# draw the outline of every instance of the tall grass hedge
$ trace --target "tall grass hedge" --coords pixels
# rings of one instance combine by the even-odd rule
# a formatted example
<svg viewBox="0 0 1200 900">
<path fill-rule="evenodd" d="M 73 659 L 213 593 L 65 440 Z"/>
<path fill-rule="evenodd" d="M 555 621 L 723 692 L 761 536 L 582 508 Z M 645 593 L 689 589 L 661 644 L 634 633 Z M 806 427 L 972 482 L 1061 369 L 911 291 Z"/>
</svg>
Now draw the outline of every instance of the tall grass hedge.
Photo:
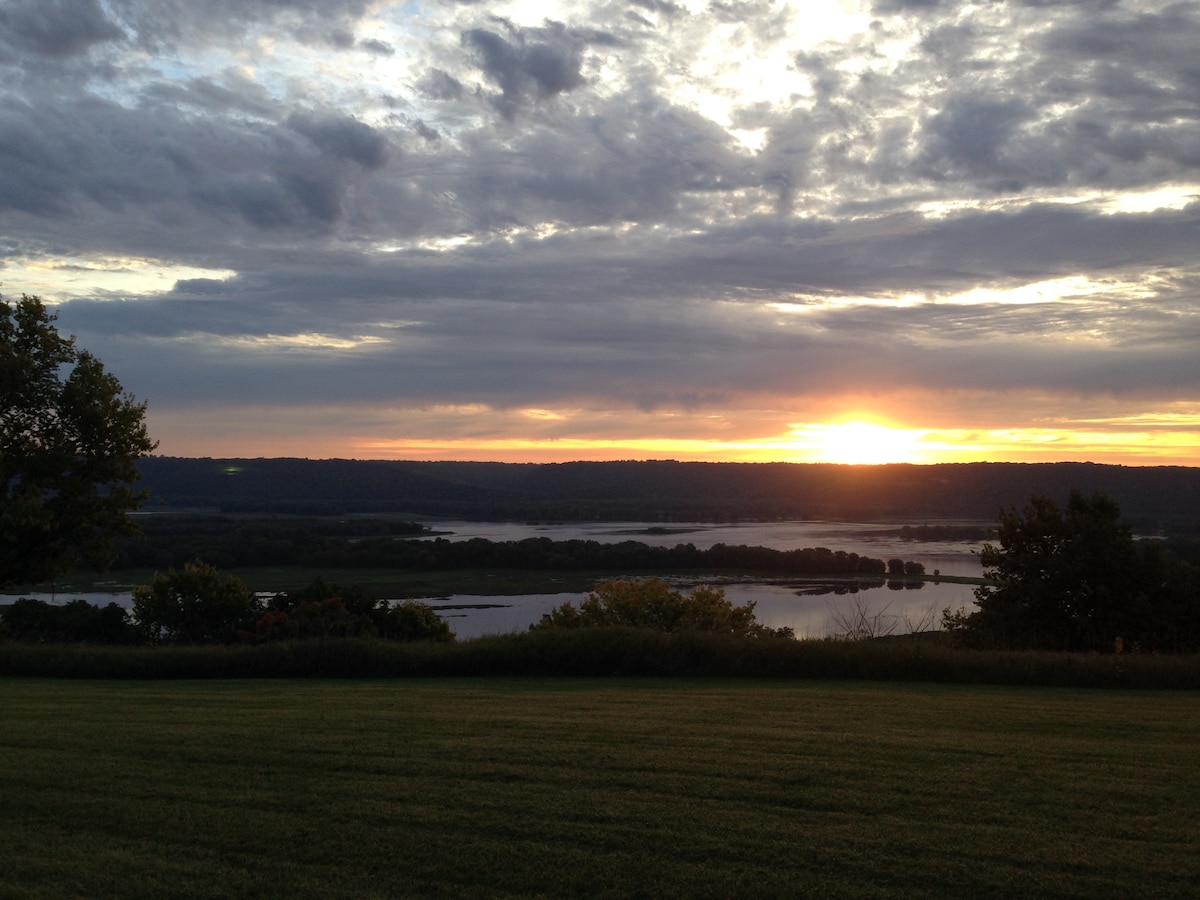
<svg viewBox="0 0 1200 900">
<path fill-rule="evenodd" d="M 157 679 L 266 678 L 354 678 L 511 675 L 522 676 L 660 676 L 891 680 L 981 684 L 1156 689 L 1200 689 L 1200 656 L 969 650 L 950 646 L 935 637 L 912 636 L 864 641 L 802 640 L 734 637 L 699 633 L 669 634 L 634 628 L 552 629 L 485 637 L 454 643 L 399 643 L 367 638 L 285 641 L 254 645 L 121 647 L 96 645 L 0 643 L 0 675 L 75 678 Z"/>
</svg>

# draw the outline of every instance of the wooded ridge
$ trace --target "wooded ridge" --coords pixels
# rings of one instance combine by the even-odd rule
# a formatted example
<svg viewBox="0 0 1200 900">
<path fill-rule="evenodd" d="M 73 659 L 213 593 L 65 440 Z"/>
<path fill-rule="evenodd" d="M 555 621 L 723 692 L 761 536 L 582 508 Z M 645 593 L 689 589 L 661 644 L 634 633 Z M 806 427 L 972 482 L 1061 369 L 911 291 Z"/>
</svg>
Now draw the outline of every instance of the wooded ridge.
<svg viewBox="0 0 1200 900">
<path fill-rule="evenodd" d="M 861 466 L 788 463 L 715 463 L 664 461 L 583 462 L 543 464 L 281 459 L 201 459 L 152 456 L 139 461 L 143 485 L 150 490 L 150 508 L 199 508 L 235 512 L 334 514 L 385 512 L 449 518 L 533 521 L 705 521 L 842 518 L 853 519 L 955 518 L 994 521 L 1000 509 L 1022 504 L 1034 493 L 1062 499 L 1071 488 L 1109 493 L 1135 526 L 1190 531 L 1200 530 L 1200 467 L 1132 467 L 1079 463 L 1028 464 L 990 463 Z"/>
</svg>

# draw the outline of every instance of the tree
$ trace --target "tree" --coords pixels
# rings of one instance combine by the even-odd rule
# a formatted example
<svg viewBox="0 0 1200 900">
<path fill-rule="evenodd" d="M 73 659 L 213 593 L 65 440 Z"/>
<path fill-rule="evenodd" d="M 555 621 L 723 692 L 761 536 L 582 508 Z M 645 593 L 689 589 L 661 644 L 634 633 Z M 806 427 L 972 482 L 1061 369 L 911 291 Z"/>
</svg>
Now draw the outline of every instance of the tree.
<svg viewBox="0 0 1200 900">
<path fill-rule="evenodd" d="M 239 630 L 252 631 L 261 606 L 254 592 L 236 577 L 222 573 L 212 566 L 199 561 L 194 561 L 185 565 L 182 571 L 171 569 L 166 574 L 156 573 L 151 586 L 137 586 L 133 592 L 133 614 L 138 625 L 149 639 L 181 643 L 201 643 L 228 642 L 235 639 Z"/>
<path fill-rule="evenodd" d="M 636 580 L 613 580 L 600 582 L 577 609 L 572 603 L 565 603 L 543 616 L 536 628 L 615 626 L 647 628 L 665 632 L 696 631 L 744 636 L 793 636 L 790 628 L 775 630 L 756 622 L 753 602 L 735 607 L 721 589 L 704 586 L 693 589 L 689 595 L 673 589 L 664 580 L 651 578 Z"/>
<path fill-rule="evenodd" d="M 110 563 L 113 537 L 137 532 L 127 513 L 139 507 L 146 495 L 132 487 L 139 477 L 135 461 L 155 449 L 144 424 L 145 405 L 136 402 L 94 356 L 75 347 L 74 338 L 61 336 L 54 327 L 55 316 L 47 311 L 38 297 L 24 295 L 15 304 L 0 299 L 0 484 L 0 585 L 42 582 L 82 564 L 103 570 Z"/>
<path fill-rule="evenodd" d="M 455 636 L 449 626 L 432 607 L 427 604 L 412 600 L 404 600 L 390 606 L 382 633 L 385 638 L 403 641 L 419 641 L 452 642 Z"/>
<path fill-rule="evenodd" d="M 1140 548 L 1126 525 L 1121 522 L 1119 506 L 1109 495 L 1097 492 L 1086 498 L 1079 490 L 1071 490 L 1064 510 L 1048 497 L 1034 495 L 1022 510 L 1001 511 L 997 534 L 1000 546 L 985 544 L 981 551 L 985 577 L 994 582 L 976 589 L 977 612 L 943 615 L 946 626 L 976 643 L 1059 650 L 1113 649 L 1117 637 L 1134 642 L 1147 627 L 1161 580 L 1162 556 L 1152 544 Z"/>
<path fill-rule="evenodd" d="M 61 605 L 50 604 L 38 599 L 22 598 L 6 607 L 0 607 L 0 636 L 28 642 L 80 642 L 118 644 L 135 642 L 138 636 L 128 618 L 126 610 L 113 603 L 101 608 L 78 598 Z"/>
</svg>

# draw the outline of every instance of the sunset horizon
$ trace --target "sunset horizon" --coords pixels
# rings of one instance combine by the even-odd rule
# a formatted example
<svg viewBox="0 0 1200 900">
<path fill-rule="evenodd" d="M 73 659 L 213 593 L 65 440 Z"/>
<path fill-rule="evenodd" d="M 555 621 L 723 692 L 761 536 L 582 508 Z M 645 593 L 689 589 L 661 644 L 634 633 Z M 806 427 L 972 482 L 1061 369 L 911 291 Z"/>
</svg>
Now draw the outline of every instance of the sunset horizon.
<svg viewBox="0 0 1200 900">
<path fill-rule="evenodd" d="M 1200 7 L 1148 0 L 1052 4 L 815 0 L 800 6 L 684 0 L 458 3 L 201 1 L 164 6 L 139 0 L 81 0 L 71 6 L 18 2 L 4 9 L 0 39 L 0 287 L 6 300 L 40 295 L 58 323 L 145 404 L 159 455 L 552 462 L 610 459 L 880 463 L 1081 461 L 1130 466 L 1200 465 L 1200 133 L 1194 57 L 1200 42 Z"/>
</svg>

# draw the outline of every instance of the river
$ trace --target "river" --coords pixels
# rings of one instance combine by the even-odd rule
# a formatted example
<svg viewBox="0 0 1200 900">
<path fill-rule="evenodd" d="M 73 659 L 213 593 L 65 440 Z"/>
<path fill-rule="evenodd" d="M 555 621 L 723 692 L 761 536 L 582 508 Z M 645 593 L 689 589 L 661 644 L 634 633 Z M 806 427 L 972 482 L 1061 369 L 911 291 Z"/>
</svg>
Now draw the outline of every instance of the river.
<svg viewBox="0 0 1200 900">
<path fill-rule="evenodd" d="M 788 549 L 822 547 L 885 559 L 897 557 L 922 563 L 929 574 L 980 576 L 979 543 L 963 541 L 914 542 L 885 533 L 898 527 L 896 523 L 788 522 L 719 524 L 705 523 L 588 523 L 536 524 L 429 520 L 424 523 L 445 540 L 482 538 L 494 541 L 516 541 L 531 537 L 546 537 L 556 541 L 578 539 L 610 543 L 631 540 L 664 547 L 690 543 L 703 550 L 718 543 Z M 863 615 L 880 629 L 898 633 L 939 626 L 943 609 L 973 608 L 973 585 L 926 582 L 918 588 L 901 588 L 896 585 L 865 588 L 853 593 L 813 593 L 817 586 L 797 580 L 786 583 L 728 583 L 720 585 L 735 604 L 754 602 L 757 620 L 774 628 L 791 626 L 798 637 L 818 637 L 843 631 L 840 623 Z M 587 595 L 576 593 L 503 596 L 458 595 L 424 599 L 444 617 L 459 639 L 525 630 L 553 608 L 566 602 L 578 603 Z M 128 608 L 132 597 L 127 593 L 69 593 L 24 595 L 59 603 L 78 598 L 101 606 L 113 601 Z M 16 596 L 0 596 L 0 602 L 11 602 Z"/>
</svg>

